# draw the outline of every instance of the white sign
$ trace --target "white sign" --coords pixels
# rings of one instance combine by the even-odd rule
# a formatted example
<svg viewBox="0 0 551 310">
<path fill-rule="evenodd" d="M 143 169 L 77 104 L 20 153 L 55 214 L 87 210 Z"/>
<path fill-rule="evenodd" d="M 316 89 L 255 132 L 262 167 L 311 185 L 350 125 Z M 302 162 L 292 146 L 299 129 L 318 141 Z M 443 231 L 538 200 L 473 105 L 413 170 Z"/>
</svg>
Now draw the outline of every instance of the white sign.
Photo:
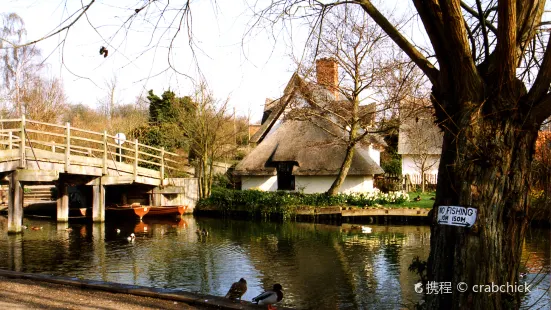
<svg viewBox="0 0 551 310">
<path fill-rule="evenodd" d="M 121 145 L 126 141 L 126 137 L 124 133 L 118 133 L 116 134 L 114 139 L 116 144 Z"/>
<path fill-rule="evenodd" d="M 467 227 L 473 226 L 476 220 L 477 213 L 477 209 L 473 208 L 469 208 L 457 206 L 438 206 L 438 224 L 447 225 Z"/>
</svg>

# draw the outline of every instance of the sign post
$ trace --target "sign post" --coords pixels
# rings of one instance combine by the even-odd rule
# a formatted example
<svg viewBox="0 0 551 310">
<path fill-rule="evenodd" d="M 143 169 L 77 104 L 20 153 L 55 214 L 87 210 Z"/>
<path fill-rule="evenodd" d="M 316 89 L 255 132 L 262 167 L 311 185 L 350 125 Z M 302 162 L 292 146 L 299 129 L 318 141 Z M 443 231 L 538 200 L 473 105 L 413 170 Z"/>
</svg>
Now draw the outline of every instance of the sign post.
<svg viewBox="0 0 551 310">
<path fill-rule="evenodd" d="M 119 162 L 122 162 L 122 147 L 121 149 L 122 144 L 126 141 L 126 137 L 124 133 L 117 133 L 114 139 L 116 144 L 119 145 L 118 149 L 119 157 Z"/>
<path fill-rule="evenodd" d="M 466 227 L 472 227 L 476 221 L 477 213 L 477 209 L 468 207 L 452 206 L 438 206 L 438 216 L 437 220 L 438 224 L 445 225 L 457 226 Z"/>
</svg>

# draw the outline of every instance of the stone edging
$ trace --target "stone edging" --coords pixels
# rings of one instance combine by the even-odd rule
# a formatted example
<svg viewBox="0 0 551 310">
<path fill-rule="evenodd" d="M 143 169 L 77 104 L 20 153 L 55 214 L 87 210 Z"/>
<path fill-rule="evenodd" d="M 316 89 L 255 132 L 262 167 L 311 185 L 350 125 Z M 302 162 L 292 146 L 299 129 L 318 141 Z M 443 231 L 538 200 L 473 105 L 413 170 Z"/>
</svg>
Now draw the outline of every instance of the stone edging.
<svg viewBox="0 0 551 310">
<path fill-rule="evenodd" d="M 217 309 L 228 309 L 232 310 L 237 309 L 252 309 L 256 310 L 264 308 L 247 301 L 242 301 L 242 303 L 234 302 L 222 297 L 210 295 L 194 293 L 171 289 L 165 289 L 116 283 L 91 280 L 86 280 L 69 277 L 59 277 L 42 274 L 27 273 L 4 270 L 0 270 L 0 276 L 8 278 L 23 279 L 45 282 L 87 289 L 134 295 L 182 302 L 187 304 L 212 308 Z M 278 306 L 277 308 L 282 310 L 289 309 L 284 307 Z"/>
</svg>

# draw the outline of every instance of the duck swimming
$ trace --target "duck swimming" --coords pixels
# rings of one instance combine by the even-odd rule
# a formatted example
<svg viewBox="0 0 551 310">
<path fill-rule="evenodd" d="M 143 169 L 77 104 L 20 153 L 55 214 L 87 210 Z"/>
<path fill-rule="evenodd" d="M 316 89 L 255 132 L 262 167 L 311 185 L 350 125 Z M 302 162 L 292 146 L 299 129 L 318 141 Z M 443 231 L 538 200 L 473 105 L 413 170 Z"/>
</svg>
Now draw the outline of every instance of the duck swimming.
<svg viewBox="0 0 551 310">
<path fill-rule="evenodd" d="M 268 305 L 268 309 L 271 310 L 276 308 L 272 306 L 272 305 L 282 300 L 283 299 L 282 286 L 279 284 L 274 284 L 272 290 L 270 290 L 266 291 L 259 295 L 253 298 L 252 301 L 258 303 L 258 305 Z"/>
<path fill-rule="evenodd" d="M 237 282 L 233 283 L 226 295 L 225 298 L 233 299 L 237 299 L 241 300 L 242 295 L 247 291 L 247 284 L 246 279 L 242 278 Z"/>
<path fill-rule="evenodd" d="M 128 237 L 127 238 L 128 241 L 130 242 L 135 240 L 135 235 L 134 233 L 130 233 L 132 234 Z"/>
</svg>

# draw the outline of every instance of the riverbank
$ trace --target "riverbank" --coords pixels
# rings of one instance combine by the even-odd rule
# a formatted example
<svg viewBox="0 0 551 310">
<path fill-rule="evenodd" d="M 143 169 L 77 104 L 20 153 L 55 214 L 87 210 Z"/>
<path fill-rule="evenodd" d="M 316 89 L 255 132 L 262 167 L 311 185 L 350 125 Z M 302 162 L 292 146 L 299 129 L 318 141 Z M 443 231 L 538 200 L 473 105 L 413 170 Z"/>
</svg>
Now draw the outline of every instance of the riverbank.
<svg viewBox="0 0 551 310">
<path fill-rule="evenodd" d="M 235 206 L 231 209 L 223 208 L 216 206 L 203 204 L 195 208 L 194 214 L 199 216 L 216 217 L 243 218 L 252 218 L 261 217 L 273 219 L 278 219 L 302 221 L 325 221 L 348 222 L 353 222 L 357 219 L 368 219 L 372 222 L 401 221 L 414 221 L 423 222 L 428 220 L 430 209 L 422 208 L 388 207 L 383 206 L 377 207 L 330 206 L 315 207 L 311 206 L 288 206 L 277 209 L 273 209 L 268 212 L 263 212 L 262 209 L 252 211 L 246 206 Z"/>
<path fill-rule="evenodd" d="M 119 309 L 123 310 L 130 309 L 257 309 L 261 308 L 247 301 L 234 302 L 221 297 L 180 291 L 97 281 L 86 280 L 74 278 L 56 277 L 40 274 L 34 274 L 0 270 L 0 309 Z M 281 309 L 290 309 L 288 308 L 277 307 Z"/>
</svg>

